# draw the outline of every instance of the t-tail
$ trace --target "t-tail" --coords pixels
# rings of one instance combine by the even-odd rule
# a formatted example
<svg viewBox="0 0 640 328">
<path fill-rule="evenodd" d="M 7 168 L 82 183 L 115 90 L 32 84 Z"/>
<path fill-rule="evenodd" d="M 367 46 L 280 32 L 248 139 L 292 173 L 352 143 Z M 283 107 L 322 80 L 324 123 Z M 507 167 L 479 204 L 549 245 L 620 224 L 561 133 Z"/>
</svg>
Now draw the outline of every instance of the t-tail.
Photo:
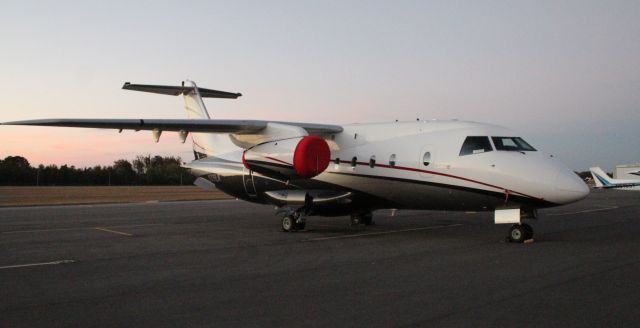
<svg viewBox="0 0 640 328">
<path fill-rule="evenodd" d="M 177 96 L 182 94 L 188 119 L 211 119 L 202 98 L 220 98 L 237 99 L 241 94 L 202 88 L 197 87 L 195 82 L 187 80 L 182 82 L 181 86 L 150 85 L 125 83 L 123 89 L 154 93 Z M 208 133 L 191 133 L 191 137 L 193 142 L 193 149 L 196 159 L 226 153 L 238 148 L 230 141 L 228 134 Z"/>
</svg>

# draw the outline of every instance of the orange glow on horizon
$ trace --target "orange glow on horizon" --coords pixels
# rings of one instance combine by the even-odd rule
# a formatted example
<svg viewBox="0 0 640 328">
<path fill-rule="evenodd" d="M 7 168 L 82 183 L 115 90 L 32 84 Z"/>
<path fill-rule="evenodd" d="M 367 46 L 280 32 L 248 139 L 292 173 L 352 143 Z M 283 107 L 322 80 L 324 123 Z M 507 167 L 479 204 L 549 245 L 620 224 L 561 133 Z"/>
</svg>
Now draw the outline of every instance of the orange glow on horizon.
<svg viewBox="0 0 640 328">
<path fill-rule="evenodd" d="M 80 167 L 90 167 L 98 165 L 110 165 L 118 159 L 132 160 L 138 155 L 180 156 L 185 161 L 191 160 L 191 143 L 182 144 L 175 133 L 165 133 L 157 144 L 152 140 L 151 133 L 147 131 L 118 133 L 114 130 L 71 129 L 38 127 L 3 127 L 3 141 L 0 147 L 0 159 L 10 156 L 21 156 L 26 158 L 32 166 L 55 164 L 59 166 L 65 165 Z"/>
</svg>

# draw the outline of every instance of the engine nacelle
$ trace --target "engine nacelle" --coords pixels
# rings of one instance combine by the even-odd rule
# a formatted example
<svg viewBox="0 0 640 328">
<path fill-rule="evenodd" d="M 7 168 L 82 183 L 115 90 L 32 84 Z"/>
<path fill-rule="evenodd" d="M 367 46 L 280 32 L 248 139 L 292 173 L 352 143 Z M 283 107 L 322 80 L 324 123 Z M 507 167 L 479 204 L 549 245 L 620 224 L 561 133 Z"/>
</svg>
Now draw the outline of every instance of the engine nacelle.
<svg viewBox="0 0 640 328">
<path fill-rule="evenodd" d="M 246 150 L 243 156 L 243 162 L 246 168 L 273 178 L 296 179 L 306 179 L 314 177 L 321 173 L 328 167 L 330 160 L 330 150 L 326 141 L 320 137 L 316 136 L 306 136 L 301 137 L 269 142 L 258 145 Z"/>
</svg>

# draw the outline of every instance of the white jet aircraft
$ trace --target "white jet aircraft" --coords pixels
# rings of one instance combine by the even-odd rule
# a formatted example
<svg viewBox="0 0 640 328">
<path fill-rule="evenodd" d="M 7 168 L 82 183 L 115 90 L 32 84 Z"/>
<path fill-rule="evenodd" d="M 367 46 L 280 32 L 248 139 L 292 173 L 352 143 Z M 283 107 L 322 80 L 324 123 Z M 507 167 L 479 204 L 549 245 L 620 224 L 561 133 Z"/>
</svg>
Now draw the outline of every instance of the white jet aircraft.
<svg viewBox="0 0 640 328">
<path fill-rule="evenodd" d="M 594 188 L 612 189 L 627 190 L 640 191 L 640 179 L 613 179 L 608 176 L 600 167 L 591 167 L 590 171 L 593 177 L 595 184 Z"/>
<path fill-rule="evenodd" d="M 179 86 L 144 85 L 125 83 L 122 89 L 183 96 L 188 119 L 51 119 L 8 122 L 3 124 L 120 129 L 151 130 L 156 143 L 163 131 L 177 131 L 183 143 L 190 133 L 196 159 L 186 165 L 198 178 L 196 184 L 206 189 L 217 188 L 234 197 L 256 203 L 275 205 L 282 216 L 282 230 L 289 231 L 304 229 L 306 216 L 351 216 L 350 224 L 372 224 L 372 212 L 381 209 L 412 209 L 462 211 L 495 211 L 495 222 L 513 224 L 508 233 L 509 241 L 520 242 L 533 237 L 533 229 L 522 220 L 537 218 L 537 208 L 557 206 L 577 201 L 587 196 L 589 189 L 576 174 L 554 159 L 539 152 L 511 130 L 490 124 L 452 120 L 439 120 L 362 124 L 336 125 L 250 120 L 223 120 L 210 118 L 202 98 L 238 98 L 241 94 L 201 88 L 190 81 Z"/>
</svg>

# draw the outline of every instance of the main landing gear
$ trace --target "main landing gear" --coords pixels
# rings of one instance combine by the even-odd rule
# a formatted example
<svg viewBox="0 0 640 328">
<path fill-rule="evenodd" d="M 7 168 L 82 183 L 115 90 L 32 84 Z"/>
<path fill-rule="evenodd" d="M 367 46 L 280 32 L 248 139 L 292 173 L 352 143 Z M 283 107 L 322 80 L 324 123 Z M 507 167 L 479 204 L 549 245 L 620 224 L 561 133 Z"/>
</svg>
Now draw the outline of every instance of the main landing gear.
<svg viewBox="0 0 640 328">
<path fill-rule="evenodd" d="M 508 237 L 507 237 L 510 242 L 518 243 L 522 243 L 527 240 L 532 239 L 533 235 L 533 230 L 531 226 L 527 224 L 514 224 L 509 230 Z"/>
<path fill-rule="evenodd" d="M 306 226 L 306 222 L 305 218 L 303 214 L 295 211 L 291 211 L 283 216 L 282 221 L 282 230 L 286 232 L 292 232 L 300 230 L 304 230 Z M 374 224 L 372 213 L 362 213 L 358 214 L 352 214 L 350 218 L 349 225 L 350 227 L 354 227 L 361 224 L 368 226 Z"/>
<path fill-rule="evenodd" d="M 299 230 L 305 230 L 306 224 L 305 217 L 312 212 L 313 202 L 313 197 L 309 193 L 305 193 L 304 205 L 294 210 L 294 209 L 286 207 L 278 211 L 277 213 L 286 212 L 282 220 L 282 230 L 286 232 L 291 232 Z"/>
<path fill-rule="evenodd" d="M 306 226 L 306 222 L 303 216 L 298 213 L 293 213 L 291 214 L 285 215 L 282 220 L 282 230 L 286 232 L 291 232 L 299 230 L 304 230 Z"/>
<path fill-rule="evenodd" d="M 356 226 L 360 224 L 369 225 L 374 225 L 372 213 L 368 212 L 370 213 L 366 213 L 352 214 L 350 220 L 350 227 L 352 227 Z"/>
</svg>

